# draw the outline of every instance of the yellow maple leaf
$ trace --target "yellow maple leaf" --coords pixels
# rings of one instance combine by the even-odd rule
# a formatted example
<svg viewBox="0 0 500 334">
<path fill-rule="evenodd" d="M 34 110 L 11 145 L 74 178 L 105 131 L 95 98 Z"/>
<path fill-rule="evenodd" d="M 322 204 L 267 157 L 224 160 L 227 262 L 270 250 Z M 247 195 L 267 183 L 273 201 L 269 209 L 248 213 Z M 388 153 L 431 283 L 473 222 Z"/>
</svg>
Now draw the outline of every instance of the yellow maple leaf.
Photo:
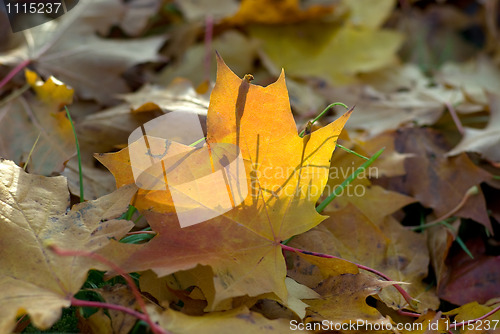
<svg viewBox="0 0 500 334">
<path fill-rule="evenodd" d="M 230 193 L 235 197 L 239 191 L 248 193 L 241 204 L 226 212 L 200 224 L 181 228 L 174 212 L 184 209 L 174 206 L 170 189 L 140 190 L 134 204 L 141 209 L 153 229 L 158 235 L 121 265 L 129 271 L 136 271 L 152 269 L 160 276 L 192 268 L 199 264 L 211 266 L 213 270 L 215 295 L 208 303 L 213 309 L 220 302 L 231 297 L 243 295 L 254 296 L 272 291 L 283 301 L 287 300 L 285 281 L 286 270 L 280 242 L 294 235 L 305 232 L 320 223 L 325 217 L 316 212 L 315 205 L 327 181 L 329 162 L 338 137 L 350 114 L 346 113 L 336 121 L 302 138 L 298 134 L 294 119 L 291 113 L 284 75 L 280 76 L 277 82 L 266 87 L 257 86 L 249 83 L 247 75 L 243 80 L 235 75 L 219 57 L 217 81 L 211 96 L 207 119 L 207 145 L 212 149 L 218 145 L 240 148 L 244 165 L 240 167 L 246 175 L 246 181 L 239 190 L 231 189 Z M 119 152 L 97 157 L 113 173 L 119 186 L 134 182 L 134 174 L 131 167 L 130 152 L 140 141 Z M 148 136 L 149 147 L 143 157 L 153 157 L 152 152 L 170 151 L 180 153 L 187 152 L 187 158 L 199 163 L 200 169 L 205 162 L 199 160 L 198 154 L 203 151 L 158 138 Z M 183 181 L 182 171 L 190 176 L 197 175 L 196 166 L 179 171 L 169 183 Z M 199 201 L 214 200 L 222 195 L 214 189 Z M 192 189 L 186 196 L 199 197 Z M 160 163 L 170 164 L 167 158 L 161 158 Z M 164 176 L 150 172 L 155 177 Z M 214 152 L 212 160 L 217 160 Z"/>
</svg>

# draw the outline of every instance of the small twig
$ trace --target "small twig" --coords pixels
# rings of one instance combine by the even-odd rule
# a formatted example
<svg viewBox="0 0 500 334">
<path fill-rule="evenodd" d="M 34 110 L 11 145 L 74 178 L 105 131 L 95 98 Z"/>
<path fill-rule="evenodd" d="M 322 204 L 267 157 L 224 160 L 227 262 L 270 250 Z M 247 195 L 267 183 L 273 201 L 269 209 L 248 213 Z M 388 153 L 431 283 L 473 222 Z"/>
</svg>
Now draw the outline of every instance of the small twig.
<svg viewBox="0 0 500 334">
<path fill-rule="evenodd" d="M 380 272 L 375 269 L 350 261 L 339 257 L 321 253 L 307 251 L 282 244 L 280 244 L 281 248 L 285 250 L 293 252 L 297 252 L 309 255 L 326 258 L 331 258 L 343 260 L 351 263 L 355 265 L 360 269 L 371 272 L 383 278 L 388 281 L 394 281 L 386 275 Z M 398 284 L 393 285 L 403 297 L 408 304 L 415 309 L 417 309 L 417 301 L 412 297 Z"/>
<path fill-rule="evenodd" d="M 478 321 L 486 318 L 492 315 L 500 310 L 500 305 L 498 306 L 489 312 L 482 316 L 478 318 L 471 320 L 465 321 L 458 323 L 451 324 L 450 327 L 451 329 L 455 329 L 457 327 L 463 326 L 468 324 L 477 322 Z"/>
<path fill-rule="evenodd" d="M 465 134 L 465 131 L 461 122 L 454 108 L 448 101 L 444 102 L 460 134 L 463 135 Z"/>
<path fill-rule="evenodd" d="M 94 301 L 91 301 L 76 299 L 73 297 L 71 297 L 71 305 L 78 307 L 88 307 L 103 308 L 120 311 L 131 315 L 135 317 L 140 320 L 147 321 L 145 314 L 139 312 L 121 305 L 114 304 Z"/>
<path fill-rule="evenodd" d="M 416 230 L 424 229 L 430 226 L 437 225 L 441 223 L 442 221 L 446 221 L 447 220 L 464 206 L 467 201 L 472 195 L 477 195 L 479 190 L 477 186 L 470 187 L 460 202 L 452 210 L 440 217 L 432 221 L 425 224 L 423 224 L 419 226 L 413 226 L 409 227 L 409 229 Z"/>
<path fill-rule="evenodd" d="M 20 63 L 5 76 L 0 82 L 0 90 L 4 86 L 19 72 L 31 63 L 31 59 L 26 59 L 28 60 L 25 60 Z"/>
<path fill-rule="evenodd" d="M 162 334 L 167 333 L 164 331 L 156 331 L 156 327 L 155 323 L 151 320 L 147 312 L 145 303 L 140 292 L 130 276 L 120 267 L 99 254 L 93 252 L 74 250 L 64 250 L 55 245 L 49 245 L 48 247 L 55 253 L 61 256 L 79 256 L 88 257 L 98 261 L 108 266 L 118 273 L 118 274 L 124 278 L 130 288 L 136 299 L 138 303 L 141 310 L 146 318 L 145 320 L 151 327 L 155 333 Z"/>
<path fill-rule="evenodd" d="M 135 231 L 133 232 L 129 232 L 125 235 L 131 235 L 146 234 L 150 234 L 154 235 L 158 234 L 154 231 Z"/>
<path fill-rule="evenodd" d="M 421 316 L 421 314 L 412 312 L 410 312 L 399 309 L 398 311 L 397 309 L 397 313 L 403 316 L 406 316 L 413 317 L 417 318 Z"/>
</svg>

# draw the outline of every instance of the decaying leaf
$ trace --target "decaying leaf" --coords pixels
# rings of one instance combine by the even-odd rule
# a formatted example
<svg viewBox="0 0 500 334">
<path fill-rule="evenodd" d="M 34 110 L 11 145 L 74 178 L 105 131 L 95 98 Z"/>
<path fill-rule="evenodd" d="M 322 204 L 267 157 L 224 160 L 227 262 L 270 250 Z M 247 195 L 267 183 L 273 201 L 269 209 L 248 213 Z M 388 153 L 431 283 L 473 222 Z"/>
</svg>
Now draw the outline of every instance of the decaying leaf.
<svg viewBox="0 0 500 334">
<path fill-rule="evenodd" d="M 414 197 L 424 205 L 433 209 L 436 218 L 442 217 L 456 208 L 471 187 L 475 186 L 491 178 L 489 174 L 474 164 L 465 153 L 452 157 L 447 158 L 445 155 L 449 148 L 443 136 L 432 129 L 414 128 L 407 128 L 399 131 L 395 141 L 397 151 L 411 153 L 415 155 L 406 159 L 405 164 L 407 175 L 389 180 L 389 189 Z M 469 198 L 465 204 L 452 214 L 456 216 L 473 219 L 481 223 L 491 231 L 491 224 L 486 212 L 486 204 L 482 193 L 479 188 L 477 193 Z"/>
<path fill-rule="evenodd" d="M 345 208 L 331 213 L 331 217 L 315 228 L 294 238 L 289 244 L 294 247 L 336 256 L 376 269 L 396 281 L 411 283 L 402 287 L 413 297 L 421 302 L 419 308 L 424 309 L 437 307 L 438 300 L 433 291 L 426 291 L 426 286 L 422 281 L 427 275 L 427 268 L 429 260 L 424 237 L 416 233 L 406 230 L 390 217 L 377 224 L 350 203 Z M 398 309 L 409 307 L 401 295 L 393 288 L 388 288 L 379 293 L 380 298 L 389 306 Z"/>
<path fill-rule="evenodd" d="M 35 92 L 36 96 L 26 93 L 12 100 L 8 101 L 5 105 L 0 107 L 0 156 L 14 161 L 19 164 L 28 164 L 28 170 L 34 173 L 45 175 L 50 175 L 54 172 L 60 172 L 64 167 L 64 163 L 70 159 L 76 152 L 74 137 L 70 121 L 66 117 L 63 107 L 72 103 L 73 97 L 73 90 L 53 77 L 44 82 L 36 73 L 26 70 L 26 80 Z M 32 153 L 29 161 L 27 161 L 30 151 Z"/>
<path fill-rule="evenodd" d="M 498 148 L 500 144 L 500 95 L 487 94 L 490 108 L 490 119 L 488 125 L 483 129 L 465 128 L 465 133 L 460 143 L 447 153 L 447 156 L 454 156 L 464 152 L 476 152 L 481 154 L 486 159 L 496 162 L 500 162 L 500 154 Z"/>
<path fill-rule="evenodd" d="M 474 260 L 462 250 L 448 259 L 449 270 L 444 273 L 437 290 L 439 297 L 452 303 L 457 305 L 461 305 L 475 301 L 479 303 L 484 303 L 493 297 L 500 295 L 500 273 L 498 269 L 500 265 L 500 256 L 486 255 L 483 240 L 476 238 L 466 243 L 468 248 L 474 256 Z M 462 291 L 458 295 L 456 291 Z"/>
<path fill-rule="evenodd" d="M 114 334 L 129 333 L 135 324 L 137 319 L 131 315 L 115 310 L 108 310 L 109 317 L 102 310 L 93 315 L 85 322 L 93 329 L 95 333 L 112 333 Z M 138 309 L 139 307 L 135 297 L 127 286 L 118 284 L 112 286 L 106 285 L 101 288 L 93 289 L 91 290 L 98 293 L 104 300 L 107 303 L 118 305 L 133 309 Z"/>
<path fill-rule="evenodd" d="M 48 328 L 60 318 L 62 308 L 70 306 L 70 299 L 80 288 L 86 279 L 87 271 L 92 268 L 107 270 L 106 266 L 84 257 L 61 257 L 53 253 L 46 247 L 51 243 L 65 249 L 107 252 L 117 248 L 119 244 L 109 244 L 110 238 L 120 238 L 133 226 L 132 222 L 121 220 L 111 220 L 125 211 L 131 198 L 136 191 L 134 186 L 124 187 L 109 195 L 93 201 L 76 205 L 68 213 L 69 195 L 64 177 L 46 177 L 27 174 L 12 162 L 4 159 L 0 163 L 0 233 L 2 240 L 0 263 L 0 286 L 2 293 L 0 300 L 0 332 L 7 333 L 14 329 L 16 316 L 28 313 L 35 326 L 42 329 Z"/>
<path fill-rule="evenodd" d="M 114 94 L 127 92 L 129 88 L 121 76 L 126 69 L 136 64 L 158 59 L 156 52 L 164 41 L 164 37 L 152 37 L 128 40 L 106 39 L 97 36 L 96 31 L 104 35 L 112 25 L 119 22 L 119 16 L 109 15 L 110 12 L 119 13 L 124 13 L 125 8 L 122 2 L 118 0 L 94 0 L 83 2 L 67 13 L 59 18 L 25 31 L 25 39 L 7 54 L 0 55 L 0 62 L 6 65 L 14 65 L 28 59 L 33 62 L 38 72 L 47 76 L 54 75 L 77 90 L 79 95 L 85 98 L 93 98 L 107 104 L 115 101 Z"/>
<path fill-rule="evenodd" d="M 333 323 L 355 323 L 359 320 L 368 323 L 389 326 L 391 322 L 380 314 L 376 309 L 366 304 L 366 297 L 379 293 L 383 288 L 395 284 L 392 282 L 378 280 L 364 273 L 358 274 L 346 274 L 330 277 L 318 285 L 315 289 L 322 297 L 321 299 L 305 301 L 309 304 L 308 315 L 307 321 L 321 321 L 326 320 Z"/>
</svg>

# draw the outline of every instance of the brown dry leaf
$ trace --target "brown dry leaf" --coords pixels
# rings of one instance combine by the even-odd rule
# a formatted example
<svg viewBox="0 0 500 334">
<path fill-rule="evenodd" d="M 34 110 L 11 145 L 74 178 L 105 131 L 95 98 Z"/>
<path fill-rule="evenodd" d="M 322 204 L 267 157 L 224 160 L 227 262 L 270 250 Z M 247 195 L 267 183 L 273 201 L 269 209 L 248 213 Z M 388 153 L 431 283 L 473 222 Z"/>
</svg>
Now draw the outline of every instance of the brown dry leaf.
<svg viewBox="0 0 500 334">
<path fill-rule="evenodd" d="M 129 333 L 137 321 L 137 319 L 133 316 L 120 311 L 108 309 L 109 316 L 103 312 L 99 312 L 93 315 L 88 321 L 95 324 L 95 327 L 102 326 L 108 322 L 109 322 L 111 331 L 107 332 L 100 330 L 96 331 L 96 333 L 112 333 L 116 334 Z M 100 288 L 90 290 L 97 292 L 104 300 L 107 303 L 124 306 L 125 307 L 138 310 L 139 308 L 135 297 L 128 286 L 119 284 L 113 285 L 106 285 Z"/>
<path fill-rule="evenodd" d="M 460 64 L 450 63 L 443 65 L 436 77 L 439 82 L 448 86 L 457 88 L 462 90 L 467 99 L 477 104 L 485 106 L 490 103 L 486 92 L 495 93 L 500 92 L 500 69 L 488 57 L 478 57 L 477 58 L 465 63 Z"/>
<path fill-rule="evenodd" d="M 253 334 L 257 333 L 282 334 L 290 334 L 290 319 L 282 319 L 270 320 L 264 317 L 262 314 L 251 311 L 244 307 L 237 308 L 229 311 L 219 312 L 214 312 L 201 316 L 191 316 L 168 309 L 162 312 L 158 312 L 157 308 L 147 307 L 153 321 L 158 322 L 162 328 L 166 329 L 174 334 L 233 334 L 236 332 L 240 334 Z M 301 333 L 312 333 L 309 331 L 301 331 Z"/>
<path fill-rule="evenodd" d="M 158 59 L 157 52 L 164 40 L 163 36 L 138 39 L 120 40 L 98 37 L 96 31 L 102 34 L 106 34 L 111 26 L 120 22 L 119 16 L 109 15 L 110 12 L 117 13 L 123 12 L 124 6 L 120 0 L 89 0 L 78 4 L 74 9 L 57 19 L 24 31 L 24 40 L 13 49 L 0 56 L 0 63 L 7 65 L 16 65 L 24 60 L 31 60 L 39 73 L 46 76 L 54 75 L 74 88 L 82 98 L 95 99 L 103 103 L 111 103 L 115 101 L 114 94 L 127 92 L 129 89 L 121 75 L 130 67 L 136 64 Z"/>
<path fill-rule="evenodd" d="M 452 244 L 456 237 L 453 232 L 457 232 L 459 223 L 458 218 L 452 225 L 457 229 L 454 231 L 442 225 L 434 226 L 426 230 L 427 244 L 431 257 L 431 264 L 433 268 L 437 282 L 437 286 L 439 287 L 441 283 L 449 274 L 449 269 L 445 262 Z"/>
<path fill-rule="evenodd" d="M 433 291 L 426 291 L 426 286 L 422 281 L 427 275 L 427 268 L 429 260 L 424 236 L 418 234 L 405 229 L 391 217 L 387 217 L 384 221 L 377 225 L 352 204 L 348 204 L 346 207 L 331 214 L 331 218 L 327 219 L 314 229 L 296 237 L 290 242 L 290 246 L 340 257 L 350 261 L 371 267 L 385 274 L 393 280 L 412 284 L 402 286 L 412 297 L 420 301 L 419 310 L 422 311 L 428 308 L 435 309 L 440 304 Z M 379 295 L 383 302 L 395 309 L 409 307 L 401 295 L 393 288 L 386 288 Z"/>
<path fill-rule="evenodd" d="M 437 289 L 439 297 L 456 305 L 461 305 L 472 302 L 484 303 L 491 298 L 496 296 L 500 296 L 500 273 L 498 269 L 500 266 L 500 256 L 485 255 L 485 248 L 483 240 L 479 238 L 475 238 L 466 242 L 466 245 L 473 255 L 475 259 L 472 259 L 462 250 L 448 258 L 447 262 L 449 269 L 443 277 Z"/>
<path fill-rule="evenodd" d="M 53 77 L 43 82 L 36 73 L 26 70 L 26 79 L 36 94 L 26 93 L 6 102 L 4 106 L 0 107 L 0 156 L 14 161 L 19 164 L 28 164 L 28 170 L 36 174 L 49 175 L 53 173 L 62 171 L 65 163 L 76 153 L 76 148 L 71 123 L 66 117 L 63 107 L 72 103 L 74 91 Z M 31 151 L 32 151 L 30 161 L 26 161 Z"/>
<path fill-rule="evenodd" d="M 343 208 L 349 203 L 354 205 L 377 225 L 382 222 L 384 218 L 416 200 L 408 196 L 393 191 L 387 190 L 377 185 L 373 185 L 370 180 L 376 179 L 385 175 L 404 175 L 404 161 L 409 155 L 398 153 L 394 147 L 393 133 L 385 133 L 365 142 L 356 139 L 351 142 L 342 141 L 343 145 L 359 153 L 363 153 L 369 156 L 373 154 L 382 147 L 387 147 L 380 158 L 343 189 L 326 209 L 333 212 Z M 332 158 L 329 179 L 323 195 L 325 197 L 331 194 L 367 160 L 363 159 L 343 150 L 336 150 Z M 384 157 L 387 150 L 388 156 Z"/>
<path fill-rule="evenodd" d="M 88 270 L 92 268 L 107 270 L 106 266 L 84 257 L 62 257 L 53 253 L 46 247 L 50 244 L 55 244 L 64 249 L 95 251 L 104 255 L 108 252 L 115 252 L 119 244 L 109 244 L 111 238 L 121 238 L 133 226 L 132 222 L 121 220 L 107 220 L 118 216 L 125 211 L 131 198 L 136 191 L 134 186 L 124 187 L 109 195 L 97 200 L 76 205 L 68 213 L 69 197 L 65 177 L 46 177 L 28 174 L 9 160 L 0 160 L 0 167 L 0 211 L 0 232 L 2 243 L 0 261 L 0 288 L 2 292 L 0 299 L 0 332 L 7 333 L 14 329 L 16 316 L 28 313 L 35 326 L 41 329 L 48 328 L 57 321 L 61 314 L 61 308 L 70 306 L 70 299 L 80 288 L 86 279 Z"/>
<path fill-rule="evenodd" d="M 128 94 L 119 95 L 135 112 L 139 112 L 161 110 L 165 112 L 174 110 L 195 113 L 206 116 L 209 104 L 211 89 L 207 90 L 205 94 L 199 94 L 195 89 L 189 80 L 182 78 L 176 78 L 166 87 L 151 85 L 146 85 L 136 92 Z"/>
<path fill-rule="evenodd" d="M 490 112 L 490 119 L 488 125 L 483 129 L 465 128 L 465 132 L 464 136 L 458 145 L 454 147 L 451 151 L 447 153 L 447 156 L 454 156 L 464 152 L 475 152 L 480 153 L 482 157 L 494 162 L 500 162 L 500 150 L 498 149 L 500 145 L 500 96 L 495 94 L 487 94 Z"/>
<path fill-rule="evenodd" d="M 147 271 L 142 274 L 140 280 L 141 291 L 145 291 L 155 298 L 158 303 L 165 306 L 174 304 L 183 306 L 177 308 L 184 313 L 190 315 L 201 315 L 205 312 L 211 311 L 209 304 L 214 300 L 215 294 L 215 290 L 213 282 L 213 270 L 208 266 L 203 266 L 199 265 L 194 268 L 189 270 L 182 270 L 167 276 L 159 277 L 152 271 Z M 222 311 L 232 309 L 232 302 L 230 299 L 227 303 L 223 303 L 218 305 L 215 311 Z M 193 287 L 197 287 L 198 291 L 202 291 L 201 296 L 194 292 Z"/>
<path fill-rule="evenodd" d="M 441 217 L 455 209 L 470 188 L 492 178 L 488 173 L 474 164 L 465 153 L 449 158 L 444 157 L 449 147 L 441 134 L 434 130 L 426 128 L 403 128 L 397 132 L 395 141 L 398 152 L 412 153 L 415 155 L 406 159 L 405 166 L 407 174 L 403 177 L 389 179 L 387 188 L 413 197 L 420 201 L 424 206 L 432 208 L 436 217 Z M 480 188 L 477 194 L 470 197 L 462 208 L 453 214 L 460 217 L 470 218 L 482 224 L 492 232 L 492 227 L 486 211 L 486 203 Z"/>
<path fill-rule="evenodd" d="M 391 321 L 382 316 L 376 309 L 365 303 L 368 296 L 377 294 L 384 288 L 393 285 L 395 282 L 382 281 L 364 273 L 357 274 L 344 274 L 337 276 L 333 276 L 320 283 L 314 290 L 323 297 L 319 299 L 305 301 L 309 304 L 307 322 L 316 321 L 320 322 L 326 320 L 330 323 L 355 323 L 359 320 L 363 320 L 367 323 L 376 324 L 387 326 L 391 324 Z"/>
<path fill-rule="evenodd" d="M 451 89 L 441 85 L 436 85 L 428 78 L 421 71 L 416 65 L 410 64 L 387 67 L 371 73 L 364 74 L 359 76 L 359 84 L 342 87 L 320 87 L 319 91 L 330 101 L 341 101 L 349 105 L 356 105 L 356 112 L 353 116 L 354 121 L 349 123 L 349 129 L 362 129 L 371 137 L 389 130 L 394 130 L 404 124 L 415 123 L 419 125 L 430 125 L 435 123 L 442 115 L 446 108 L 445 102 L 457 106 L 457 111 L 462 112 L 480 111 L 482 107 L 475 104 L 466 103 L 466 99 L 463 93 L 458 89 Z"/>
</svg>

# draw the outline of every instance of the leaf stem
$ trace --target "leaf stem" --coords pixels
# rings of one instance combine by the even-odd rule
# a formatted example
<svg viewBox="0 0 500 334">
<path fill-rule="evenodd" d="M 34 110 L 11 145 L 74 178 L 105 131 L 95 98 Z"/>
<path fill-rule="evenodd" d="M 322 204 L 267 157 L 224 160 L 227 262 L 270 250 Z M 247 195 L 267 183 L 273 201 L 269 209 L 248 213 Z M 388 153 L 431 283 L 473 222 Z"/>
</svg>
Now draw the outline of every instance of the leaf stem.
<svg viewBox="0 0 500 334">
<path fill-rule="evenodd" d="M 285 250 L 293 252 L 297 252 L 309 255 L 326 258 L 331 258 L 343 260 L 351 263 L 355 265 L 360 269 L 371 272 L 383 278 L 388 281 L 394 281 L 388 277 L 388 276 L 377 270 L 354 262 L 339 257 L 321 253 L 307 251 L 282 244 L 280 244 L 281 248 Z M 393 285 L 403 297 L 408 304 L 415 309 L 417 308 L 418 301 L 412 297 L 398 284 Z"/>
<path fill-rule="evenodd" d="M 458 116 L 456 111 L 450 102 L 446 101 L 444 102 L 460 134 L 463 135 L 465 134 L 465 131 L 461 122 Z"/>
<path fill-rule="evenodd" d="M 339 102 L 336 102 L 329 105 L 317 116 L 312 120 L 310 124 L 312 125 L 317 121 L 326 113 L 333 107 L 339 105 L 343 106 L 344 108 L 349 109 L 348 106 L 343 103 Z M 299 135 L 301 137 L 303 137 L 305 133 L 305 129 L 301 131 Z"/>
<path fill-rule="evenodd" d="M 147 312 L 145 303 L 140 292 L 130 276 L 124 270 L 114 263 L 110 261 L 101 255 L 96 253 L 87 251 L 79 250 L 66 250 L 62 249 L 55 245 L 50 245 L 48 246 L 55 254 L 62 256 L 79 256 L 91 258 L 108 266 L 125 279 L 127 283 L 135 297 L 144 315 L 146 322 L 150 325 L 152 330 L 157 334 L 165 334 L 166 332 L 160 328 L 162 330 L 157 332 L 157 325 L 152 321 Z"/>
<path fill-rule="evenodd" d="M 75 127 L 68 109 L 67 106 L 64 106 L 66 111 L 67 116 L 71 124 L 75 139 L 76 148 L 77 152 L 78 163 L 79 171 L 80 193 L 80 202 L 85 202 L 84 195 L 83 177 L 82 166 L 81 157 L 81 153 Z"/>
<path fill-rule="evenodd" d="M 332 194 L 331 194 L 323 201 L 317 206 L 316 210 L 319 214 L 325 209 L 327 205 L 333 201 L 343 190 L 347 186 L 363 171 L 375 161 L 382 153 L 385 149 L 385 147 L 377 152 L 369 159 L 359 167 L 358 167 L 356 171 L 352 174 L 339 186 L 335 188 Z"/>
<path fill-rule="evenodd" d="M 486 318 L 492 315 L 500 310 L 500 305 L 498 306 L 489 312 L 482 316 L 478 318 L 472 320 L 464 321 L 459 323 L 455 323 L 450 325 L 450 329 L 454 329 L 468 324 L 477 322 L 478 321 Z"/>
<path fill-rule="evenodd" d="M 144 314 L 134 310 L 121 305 L 114 304 L 94 301 L 82 300 L 71 297 L 71 305 L 78 307 L 88 307 L 103 308 L 120 311 L 126 313 L 135 317 L 141 320 L 146 321 L 146 317 Z"/>
<path fill-rule="evenodd" d="M 452 210 L 440 217 L 436 219 L 435 220 L 423 225 L 424 226 L 426 226 L 430 224 L 434 224 L 445 220 L 450 217 L 462 208 L 465 204 L 468 199 L 473 195 L 474 195 L 478 194 L 479 190 L 479 188 L 475 185 L 470 188 L 469 188 L 460 202 Z"/>
<path fill-rule="evenodd" d="M 0 89 L 4 86 L 19 72 L 31 63 L 31 59 L 26 59 L 20 63 L 5 76 L 0 82 Z"/>
</svg>

